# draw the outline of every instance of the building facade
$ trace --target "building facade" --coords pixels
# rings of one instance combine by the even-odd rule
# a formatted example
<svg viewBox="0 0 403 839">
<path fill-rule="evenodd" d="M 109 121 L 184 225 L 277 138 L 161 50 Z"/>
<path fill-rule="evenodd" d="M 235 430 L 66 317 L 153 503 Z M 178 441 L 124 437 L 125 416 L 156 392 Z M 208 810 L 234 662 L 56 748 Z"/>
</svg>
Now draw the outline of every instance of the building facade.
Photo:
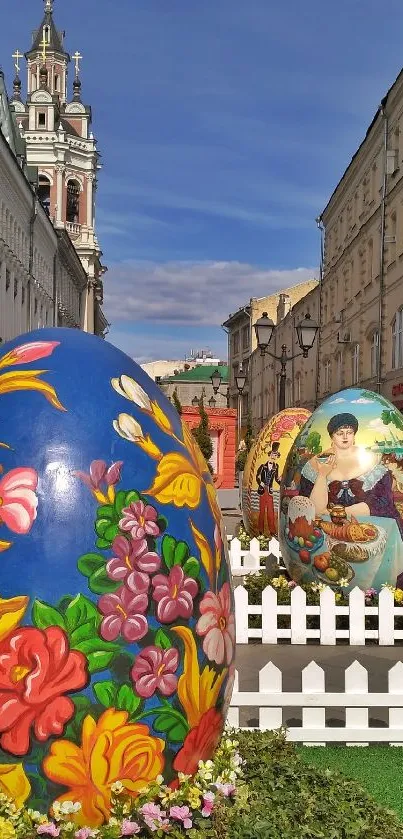
<svg viewBox="0 0 403 839">
<path fill-rule="evenodd" d="M 236 440 L 236 413 L 233 409 L 221 408 L 211 408 L 207 406 L 206 411 L 209 422 L 209 431 L 213 446 L 213 453 L 210 461 L 213 471 L 214 483 L 217 489 L 233 489 L 235 484 L 235 462 Z M 199 425 L 200 417 L 197 407 L 185 407 L 182 414 L 182 418 L 192 430 Z"/>
<path fill-rule="evenodd" d="M 171 401 L 175 390 L 182 406 L 191 407 L 193 402 L 202 398 L 206 407 L 215 408 L 226 408 L 228 404 L 228 369 L 227 365 L 218 364 L 218 369 L 221 375 L 222 379 L 221 385 L 217 394 L 214 394 L 211 378 L 213 372 L 217 369 L 217 365 L 202 364 L 195 367 L 161 379 L 158 384 Z"/>
<path fill-rule="evenodd" d="M 324 246 L 323 274 L 320 299 L 321 327 L 319 346 L 319 373 L 317 385 L 317 401 L 345 386 L 359 385 L 382 394 L 403 409 L 403 75 L 402 71 L 383 100 L 361 144 L 332 195 L 319 221 L 323 230 Z"/>
<path fill-rule="evenodd" d="M 248 304 L 242 307 L 228 317 L 223 326 L 228 336 L 229 399 L 229 406 L 237 409 L 239 397 L 242 401 L 241 409 L 242 425 L 243 432 L 246 427 L 248 413 L 254 415 L 254 422 L 259 428 L 267 407 L 266 387 L 270 390 L 272 382 L 269 383 L 267 372 L 262 374 L 256 352 L 257 346 L 254 325 L 265 311 L 276 325 L 281 323 L 296 303 L 318 285 L 317 280 L 312 280 L 261 298 L 251 298 Z M 247 376 L 242 396 L 240 398 L 235 380 L 241 366 Z M 253 358 L 253 370 L 250 366 Z M 255 377 L 261 378 L 255 383 Z"/>
<path fill-rule="evenodd" d="M 53 17 L 53 0 L 45 0 L 44 16 L 38 29 L 33 34 L 31 47 L 25 55 L 27 66 L 27 96 L 22 98 L 21 61 L 24 57 L 18 50 L 14 53 L 16 75 L 10 100 L 0 94 L 0 107 L 9 114 L 0 119 L 1 130 L 37 197 L 36 209 L 30 209 L 30 217 L 37 219 L 44 211 L 54 229 L 50 235 L 56 243 L 57 264 L 41 265 L 46 259 L 38 228 L 37 255 L 31 255 L 30 262 L 39 261 L 37 272 L 56 313 L 55 322 L 59 325 L 76 326 L 103 336 L 108 325 L 101 308 L 103 291 L 102 278 L 105 269 L 101 262 L 101 253 L 95 233 L 95 199 L 99 158 L 96 142 L 90 130 L 92 108 L 82 103 L 79 71 L 80 53 L 74 55 L 75 71 L 72 95 L 69 99 L 68 76 L 71 59 L 64 46 L 64 34 L 56 28 Z M 28 321 L 31 328 L 36 325 L 35 301 L 27 314 L 24 310 L 21 293 L 21 322 Z M 13 216 L 14 221 L 24 234 L 24 219 Z M 10 198 L 4 193 L 5 213 Z M 22 256 L 16 252 L 17 260 Z M 19 248 L 16 240 L 15 251 Z M 3 234 L 8 231 L 2 227 Z"/>
</svg>

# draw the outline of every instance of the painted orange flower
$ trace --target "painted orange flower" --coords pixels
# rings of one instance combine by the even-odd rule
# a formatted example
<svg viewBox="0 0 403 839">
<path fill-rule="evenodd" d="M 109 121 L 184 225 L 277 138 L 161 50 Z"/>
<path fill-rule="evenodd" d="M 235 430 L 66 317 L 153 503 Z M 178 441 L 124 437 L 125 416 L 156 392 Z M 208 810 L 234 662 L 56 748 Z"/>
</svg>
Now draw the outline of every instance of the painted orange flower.
<svg viewBox="0 0 403 839">
<path fill-rule="evenodd" d="M 70 789 L 57 800 L 61 802 L 67 800 L 81 803 L 81 809 L 74 819 L 78 824 L 93 827 L 99 827 L 109 819 L 111 804 L 111 788 L 114 782 L 121 781 L 128 792 L 134 797 L 163 771 L 164 764 L 163 751 L 165 744 L 163 740 L 150 735 L 148 726 L 141 724 L 127 724 L 128 713 L 110 708 L 103 713 L 97 723 L 89 714 L 84 720 L 82 731 L 82 743 L 80 747 L 67 740 L 59 740 L 53 743 L 49 754 L 45 759 L 43 765 L 46 775 L 51 780 Z"/>
</svg>

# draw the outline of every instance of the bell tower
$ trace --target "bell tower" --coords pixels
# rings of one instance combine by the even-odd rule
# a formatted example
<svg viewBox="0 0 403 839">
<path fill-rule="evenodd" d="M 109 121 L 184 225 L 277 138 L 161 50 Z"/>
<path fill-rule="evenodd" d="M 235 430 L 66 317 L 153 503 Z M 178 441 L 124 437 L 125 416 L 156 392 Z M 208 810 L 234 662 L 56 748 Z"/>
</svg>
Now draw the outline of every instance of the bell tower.
<svg viewBox="0 0 403 839">
<path fill-rule="evenodd" d="M 31 48 L 24 54 L 27 64 L 27 96 L 24 104 L 21 94 L 20 61 L 23 57 L 19 50 L 14 53 L 16 76 L 10 106 L 14 108 L 21 133 L 26 145 L 27 164 L 38 169 L 38 197 L 51 218 L 55 228 L 68 234 L 79 256 L 88 277 L 84 303 L 84 329 L 98 332 L 99 321 L 105 320 L 100 308 L 103 295 L 102 277 L 106 270 L 101 261 L 102 255 L 95 232 L 95 202 L 98 172 L 100 166 L 96 140 L 91 130 L 92 115 L 91 107 L 82 103 L 80 72 L 82 56 L 78 51 L 71 57 L 64 46 L 65 33 L 56 28 L 53 13 L 53 0 L 44 0 L 44 15 L 38 29 L 33 32 Z M 71 64 L 74 71 L 71 96 L 68 81 Z"/>
</svg>

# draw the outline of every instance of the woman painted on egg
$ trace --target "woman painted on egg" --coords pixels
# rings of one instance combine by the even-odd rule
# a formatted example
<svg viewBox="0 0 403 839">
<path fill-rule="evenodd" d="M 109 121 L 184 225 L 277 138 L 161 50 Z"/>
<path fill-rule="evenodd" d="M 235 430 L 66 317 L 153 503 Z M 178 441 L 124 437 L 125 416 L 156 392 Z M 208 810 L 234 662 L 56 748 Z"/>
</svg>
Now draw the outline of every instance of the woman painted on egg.
<svg viewBox="0 0 403 839">
<path fill-rule="evenodd" d="M 314 503 L 317 516 L 325 514 L 332 505 L 341 505 L 348 509 L 348 513 L 353 516 L 376 516 L 394 519 L 403 539 L 403 523 L 394 502 L 392 487 L 393 481 L 392 473 L 382 461 L 382 456 L 356 445 L 355 439 L 358 428 L 357 418 L 352 413 L 340 413 L 330 419 L 327 428 L 331 441 L 331 447 L 325 452 L 310 459 L 302 469 L 300 489 L 300 494 L 310 498 Z"/>
</svg>

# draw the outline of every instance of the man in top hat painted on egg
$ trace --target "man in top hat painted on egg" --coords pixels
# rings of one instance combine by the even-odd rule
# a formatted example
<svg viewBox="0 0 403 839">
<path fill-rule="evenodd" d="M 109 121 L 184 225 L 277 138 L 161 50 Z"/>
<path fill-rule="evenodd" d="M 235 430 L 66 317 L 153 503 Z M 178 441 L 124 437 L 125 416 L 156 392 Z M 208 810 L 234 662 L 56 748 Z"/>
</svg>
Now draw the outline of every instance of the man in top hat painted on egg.
<svg viewBox="0 0 403 839">
<path fill-rule="evenodd" d="M 277 534 L 276 516 L 274 508 L 273 489 L 273 485 L 274 481 L 280 483 L 279 469 L 278 460 L 280 456 L 279 447 L 279 442 L 273 442 L 270 450 L 268 450 L 268 459 L 265 463 L 260 465 L 256 474 L 256 478 L 258 486 L 259 502 L 259 510 L 258 529 L 261 534 Z"/>
</svg>

